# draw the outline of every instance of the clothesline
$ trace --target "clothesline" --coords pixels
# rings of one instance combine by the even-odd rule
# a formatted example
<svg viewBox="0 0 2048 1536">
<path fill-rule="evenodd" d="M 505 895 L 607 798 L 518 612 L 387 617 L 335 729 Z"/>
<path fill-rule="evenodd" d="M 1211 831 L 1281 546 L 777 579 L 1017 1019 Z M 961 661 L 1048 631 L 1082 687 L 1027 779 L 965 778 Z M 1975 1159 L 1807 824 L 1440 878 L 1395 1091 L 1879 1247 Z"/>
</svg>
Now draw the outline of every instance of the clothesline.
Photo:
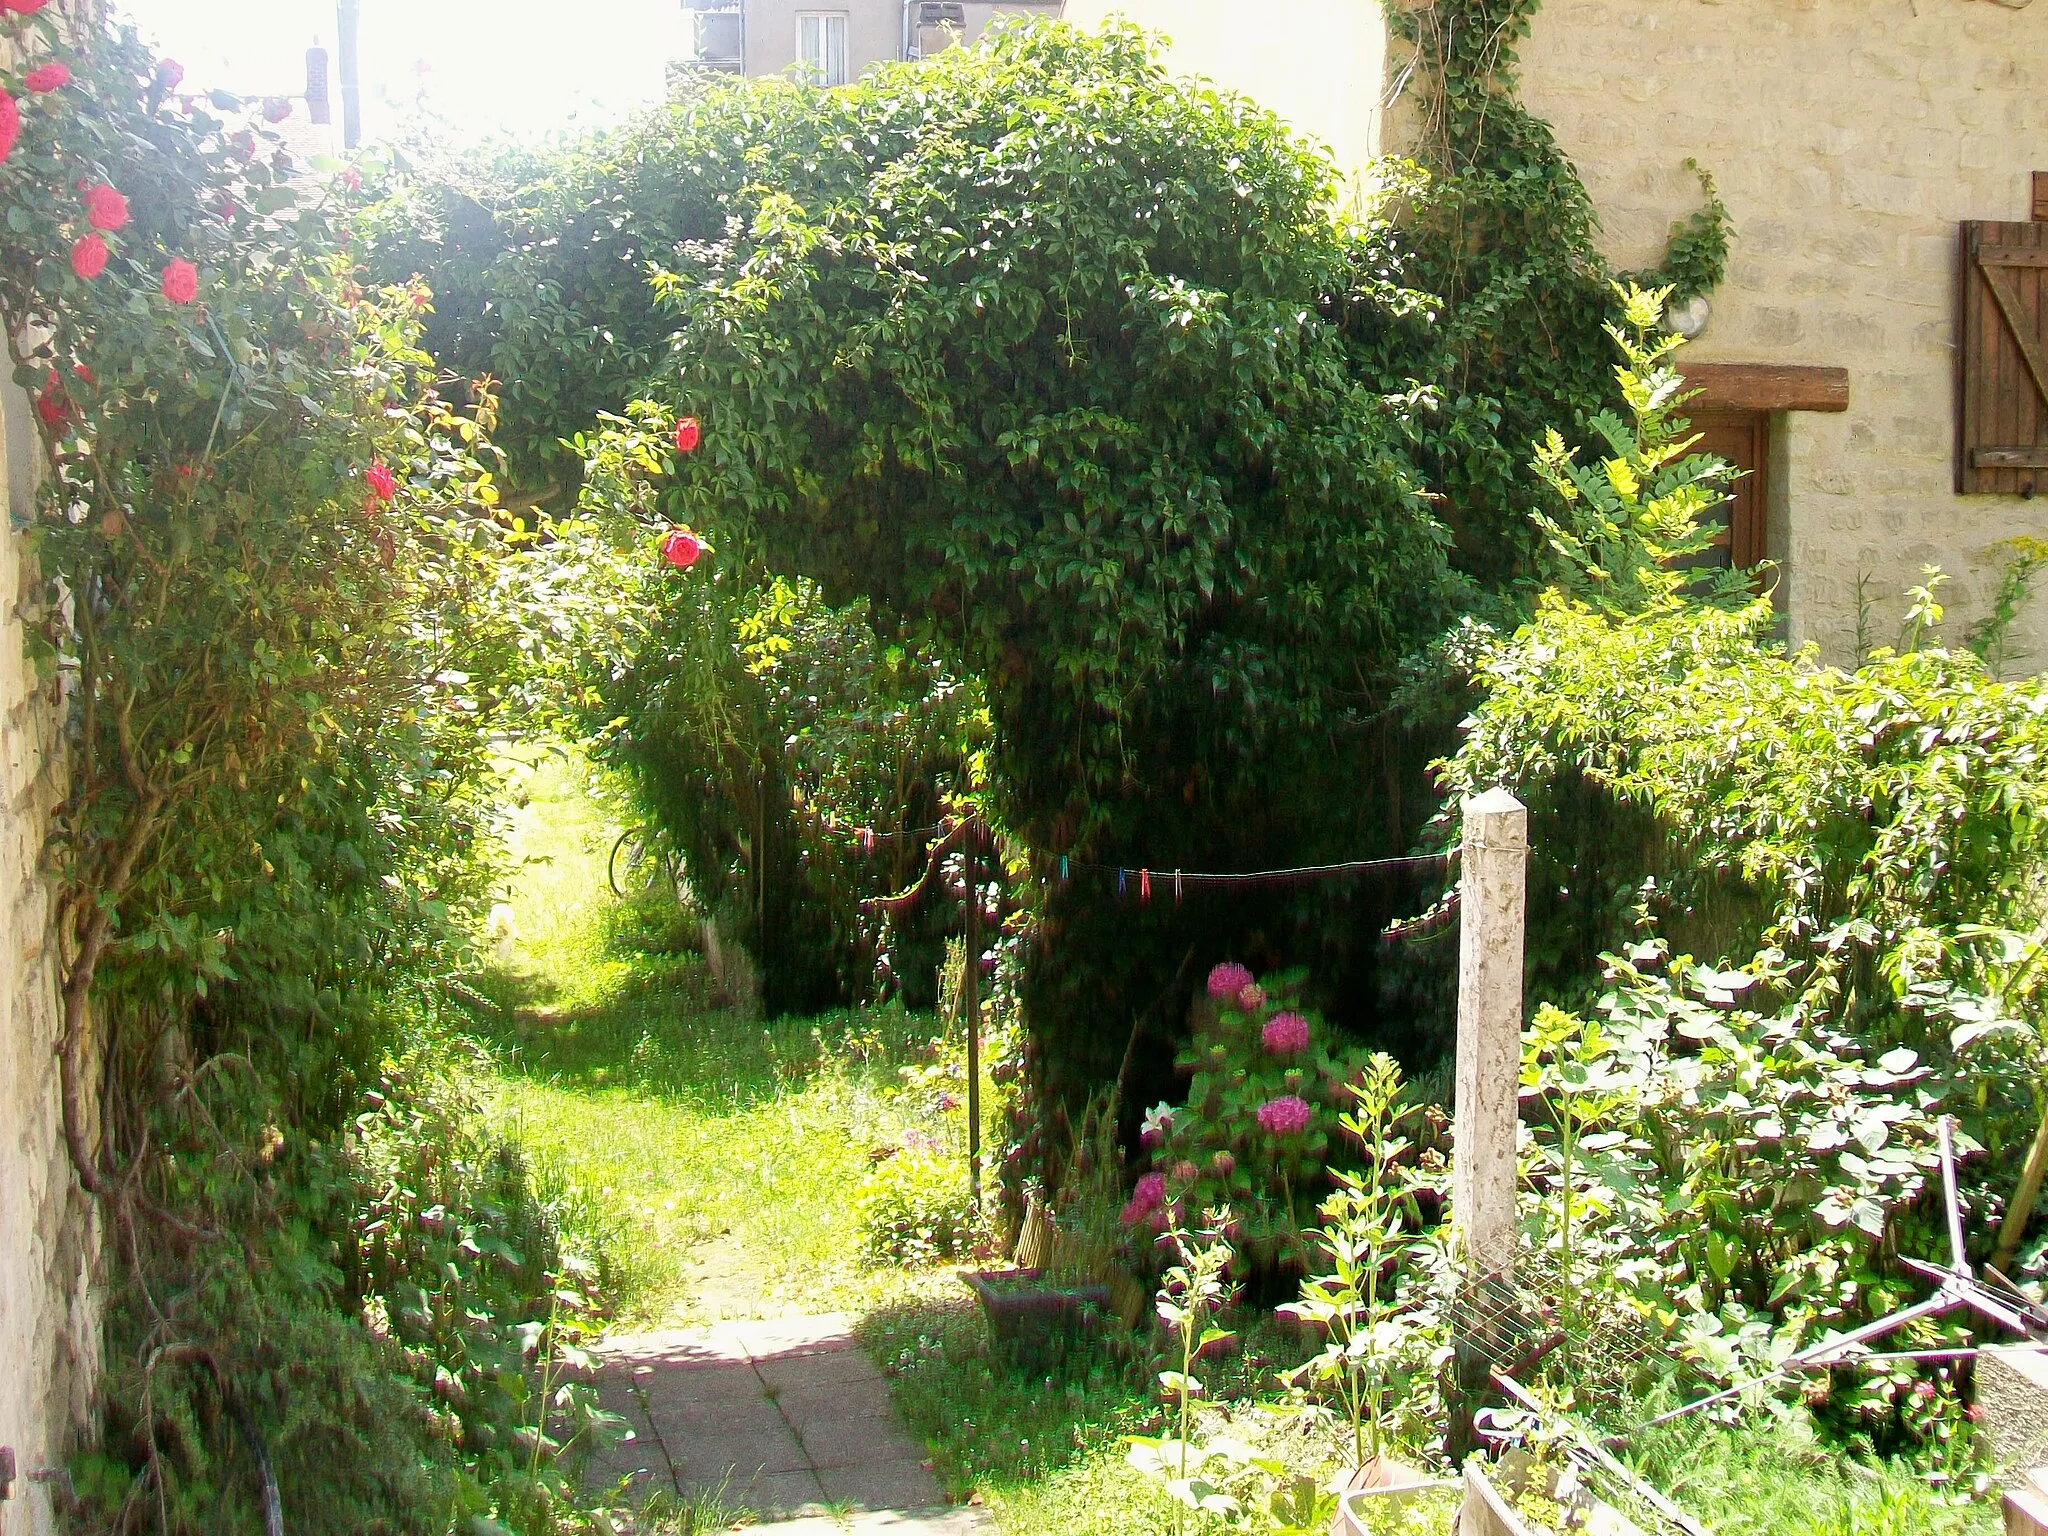
<svg viewBox="0 0 2048 1536">
<path fill-rule="evenodd" d="M 1456 850 L 1445 853 L 1403 856 L 1254 871 L 1218 872 L 1098 864 L 1076 861 L 1062 855 L 1058 862 L 1058 878 L 1063 885 L 1078 873 L 1114 876 L 1119 897 L 1135 893 L 1140 901 L 1150 901 L 1156 882 L 1169 889 L 1177 901 L 1193 890 L 1308 883 L 1391 870 L 1445 870 L 1457 857 Z"/>
</svg>

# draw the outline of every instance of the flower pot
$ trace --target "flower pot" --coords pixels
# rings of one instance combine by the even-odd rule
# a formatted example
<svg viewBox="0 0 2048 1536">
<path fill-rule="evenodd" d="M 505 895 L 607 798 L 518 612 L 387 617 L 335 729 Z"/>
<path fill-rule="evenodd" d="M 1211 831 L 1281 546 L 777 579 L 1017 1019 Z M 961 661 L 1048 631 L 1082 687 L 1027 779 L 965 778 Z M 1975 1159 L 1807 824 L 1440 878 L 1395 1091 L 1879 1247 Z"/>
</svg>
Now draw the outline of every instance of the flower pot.
<svg viewBox="0 0 2048 1536">
<path fill-rule="evenodd" d="M 962 1279 L 975 1291 L 988 1323 L 994 1352 L 1010 1364 L 1035 1374 L 1051 1368 L 1064 1360 L 1071 1347 L 1096 1335 L 1112 1303 L 1109 1288 L 1103 1285 L 1059 1286 L 1047 1280 L 1042 1270 L 1025 1268 L 966 1274 Z"/>
</svg>

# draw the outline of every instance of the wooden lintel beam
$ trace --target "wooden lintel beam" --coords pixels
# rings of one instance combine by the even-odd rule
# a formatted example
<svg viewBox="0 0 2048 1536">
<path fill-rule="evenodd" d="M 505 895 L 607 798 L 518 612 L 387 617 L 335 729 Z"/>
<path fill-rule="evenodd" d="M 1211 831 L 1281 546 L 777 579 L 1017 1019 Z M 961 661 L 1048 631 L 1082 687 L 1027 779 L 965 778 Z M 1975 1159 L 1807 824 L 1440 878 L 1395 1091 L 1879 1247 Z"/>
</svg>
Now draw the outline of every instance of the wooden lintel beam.
<svg viewBox="0 0 2048 1536">
<path fill-rule="evenodd" d="M 1693 406 L 1760 411 L 1843 412 L 1849 404 L 1849 376 L 1846 368 L 1750 363 L 1699 363 L 1679 364 L 1689 387 L 1701 392 Z"/>
</svg>

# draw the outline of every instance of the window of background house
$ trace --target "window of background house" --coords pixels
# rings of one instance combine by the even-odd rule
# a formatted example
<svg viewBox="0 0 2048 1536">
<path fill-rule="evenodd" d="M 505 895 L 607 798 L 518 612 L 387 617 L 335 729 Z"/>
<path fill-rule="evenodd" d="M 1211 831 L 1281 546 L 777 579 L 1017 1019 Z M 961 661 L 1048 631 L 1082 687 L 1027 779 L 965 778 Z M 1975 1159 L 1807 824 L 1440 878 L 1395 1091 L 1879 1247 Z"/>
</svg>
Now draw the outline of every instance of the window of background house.
<svg viewBox="0 0 2048 1536">
<path fill-rule="evenodd" d="M 838 86 L 848 83 L 848 17 L 846 13 L 801 13 L 798 17 L 798 59 L 807 78 L 819 85 Z"/>
</svg>

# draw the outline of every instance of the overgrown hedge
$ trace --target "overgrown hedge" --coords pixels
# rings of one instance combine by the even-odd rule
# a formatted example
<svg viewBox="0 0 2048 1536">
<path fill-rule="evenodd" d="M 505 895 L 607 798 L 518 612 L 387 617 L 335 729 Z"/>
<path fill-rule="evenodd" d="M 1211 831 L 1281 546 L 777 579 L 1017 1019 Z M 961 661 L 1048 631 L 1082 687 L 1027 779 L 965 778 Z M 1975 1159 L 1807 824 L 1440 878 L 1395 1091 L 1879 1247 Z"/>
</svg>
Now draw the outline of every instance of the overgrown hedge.
<svg viewBox="0 0 2048 1536">
<path fill-rule="evenodd" d="M 1395 172 L 1392 195 L 1360 223 L 1342 217 L 1333 168 L 1255 105 L 1167 75 L 1140 34 L 1036 24 L 1000 29 L 987 44 L 826 92 L 779 80 L 723 83 L 549 162 L 514 157 L 399 182 L 375 256 L 388 274 L 423 272 L 439 296 L 443 362 L 507 379 L 506 432 L 520 476 L 560 495 L 577 468 L 556 445 L 642 395 L 704 422 L 704 444 L 641 511 L 708 531 L 723 557 L 818 581 L 832 603 L 866 602 L 885 635 L 908 631 L 984 688 L 995 730 L 986 797 L 1036 879 L 1058 858 L 1156 868 L 1255 868 L 1407 851 L 1434 806 L 1424 767 L 1453 742 L 1455 671 L 1433 647 L 1461 612 L 1513 620 L 1538 557 L 1528 446 L 1541 424 L 1572 425 L 1613 388 L 1602 323 L 1616 314 L 1583 189 L 1544 131 L 1512 105 L 1512 51 L 1429 58 L 1445 80 L 1481 79 L 1514 131 L 1484 134 L 1457 112 L 1431 180 Z M 1100 879 L 1047 888 L 1026 987 L 1047 1081 L 1077 1093 L 1115 1071 L 1138 1014 L 1179 1029 L 1191 950 L 1314 962 L 1347 1024 L 1431 1038 L 1435 969 L 1385 966 L 1377 929 L 1434 892 L 1388 885 L 1136 910 Z M 1686 253 L 1700 285 L 1713 278 L 1712 241 L 1696 231 Z"/>
</svg>

